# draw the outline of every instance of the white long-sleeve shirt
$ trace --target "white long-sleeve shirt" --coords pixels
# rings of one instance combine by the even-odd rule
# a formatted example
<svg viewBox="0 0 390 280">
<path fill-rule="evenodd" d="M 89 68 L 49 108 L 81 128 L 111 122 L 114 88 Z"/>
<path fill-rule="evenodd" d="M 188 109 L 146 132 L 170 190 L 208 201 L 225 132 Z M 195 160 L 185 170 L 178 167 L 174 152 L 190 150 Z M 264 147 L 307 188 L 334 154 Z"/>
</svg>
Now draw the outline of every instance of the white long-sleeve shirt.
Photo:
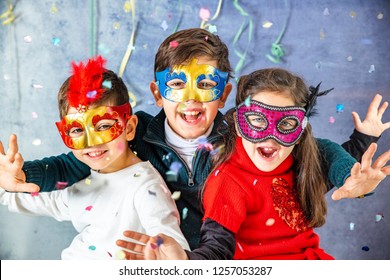
<svg viewBox="0 0 390 280">
<path fill-rule="evenodd" d="M 115 259 L 117 252 L 122 249 L 115 245 L 117 239 L 124 239 L 123 231 L 130 230 L 141 232 L 152 236 L 163 233 L 176 239 L 184 248 L 189 250 L 189 246 L 182 233 L 179 226 L 179 213 L 168 189 L 163 179 L 155 168 L 148 162 L 142 162 L 116 172 L 103 174 L 92 170 L 89 177 L 65 189 L 49 192 L 43 192 L 38 194 L 14 193 L 7 192 L 0 188 L 0 204 L 7 205 L 11 212 L 52 217 L 59 221 L 70 220 L 79 233 L 73 240 L 70 246 L 62 251 L 62 259 Z"/>
</svg>

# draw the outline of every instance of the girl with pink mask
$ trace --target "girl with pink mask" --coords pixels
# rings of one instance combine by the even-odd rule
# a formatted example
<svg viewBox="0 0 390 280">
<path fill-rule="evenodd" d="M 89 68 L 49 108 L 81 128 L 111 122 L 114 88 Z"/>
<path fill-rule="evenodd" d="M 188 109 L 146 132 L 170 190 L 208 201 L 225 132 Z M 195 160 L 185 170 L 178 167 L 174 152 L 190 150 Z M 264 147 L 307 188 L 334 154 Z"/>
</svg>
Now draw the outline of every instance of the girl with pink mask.
<svg viewBox="0 0 390 280">
<path fill-rule="evenodd" d="M 224 132 L 223 149 L 214 159 L 214 167 L 204 186 L 202 194 L 204 213 L 201 241 L 200 247 L 191 252 L 183 250 L 173 239 L 163 234 L 153 237 L 129 231 L 125 235 L 143 241 L 144 245 L 127 243 L 126 248 L 142 253 L 146 259 L 331 259 L 334 258 L 319 247 L 320 239 L 313 229 L 324 225 L 327 211 L 325 195 L 330 189 L 320 158 L 321 151 L 313 135 L 310 120 L 317 97 L 325 94 L 331 91 L 319 92 L 319 86 L 308 88 L 301 78 L 283 69 L 274 68 L 259 70 L 239 78 L 235 108 L 226 114 L 227 125 Z M 390 166 L 385 166 L 390 157 L 390 151 L 379 156 L 374 164 L 370 164 L 376 149 L 376 144 L 372 144 L 363 156 L 361 166 L 358 162 L 354 165 L 348 178 L 342 178 L 343 185 L 333 193 L 332 198 L 336 200 L 344 198 L 356 198 L 372 192 L 385 177 L 390 174 Z M 341 164 L 338 168 L 347 168 Z"/>
</svg>

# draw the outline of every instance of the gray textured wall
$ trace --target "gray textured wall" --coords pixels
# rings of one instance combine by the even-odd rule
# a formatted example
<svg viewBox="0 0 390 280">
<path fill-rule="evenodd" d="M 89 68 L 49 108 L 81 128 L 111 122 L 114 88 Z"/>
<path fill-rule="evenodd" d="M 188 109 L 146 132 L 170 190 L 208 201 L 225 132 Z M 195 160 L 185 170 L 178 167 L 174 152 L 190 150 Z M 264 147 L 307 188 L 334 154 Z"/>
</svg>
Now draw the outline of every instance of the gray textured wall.
<svg viewBox="0 0 390 280">
<path fill-rule="evenodd" d="M 153 78 L 153 59 L 158 46 L 166 36 L 170 35 L 176 28 L 200 27 L 201 21 L 199 14 L 201 8 L 208 9 L 213 17 L 219 1 L 191 0 L 174 1 L 164 0 L 135 0 L 135 26 L 132 25 L 132 14 L 125 9 L 126 1 L 70 1 L 11 1 L 14 5 L 15 22 L 8 25 L 0 25 L 0 101 L 2 105 L 0 112 L 1 125 L 0 138 L 7 145 L 9 133 L 16 133 L 19 137 L 20 149 L 26 161 L 67 152 L 53 123 L 58 120 L 56 97 L 57 90 L 69 73 L 70 60 L 84 60 L 94 53 L 100 53 L 108 59 L 108 68 L 118 71 L 130 39 L 131 32 L 135 30 L 134 48 L 123 75 L 124 81 L 137 98 L 136 110 L 144 110 L 154 114 L 158 112 L 147 86 Z M 353 129 L 351 111 L 357 111 L 363 119 L 368 105 L 375 93 L 380 93 L 390 102 L 389 74 L 390 70 L 390 1 L 339 0 L 314 1 L 310 0 L 276 1 L 267 0 L 251 1 L 237 1 L 247 15 L 239 12 L 233 1 L 224 0 L 217 19 L 208 22 L 228 45 L 231 51 L 230 57 L 234 67 L 240 62 L 235 51 L 243 53 L 247 48 L 247 56 L 242 67 L 235 75 L 244 74 L 259 68 L 279 66 L 289 69 L 303 76 L 310 85 L 322 81 L 323 89 L 335 87 L 333 92 L 318 101 L 319 114 L 312 121 L 316 136 L 330 139 L 341 144 L 346 141 Z M 390 179 L 386 178 L 381 184 L 374 196 L 361 200 L 329 201 L 329 212 L 327 224 L 318 230 L 321 237 L 321 245 L 338 259 L 390 259 L 390 205 Z M 6 207 L 0 207 L 0 259 L 59 259 L 61 250 L 67 246 L 75 233 L 70 223 L 60 223 L 46 217 L 29 217 L 8 213 Z M 286 51 L 282 63 L 276 64 L 266 58 L 272 43 L 279 37 L 288 18 L 287 27 L 281 41 Z M 389 148 L 390 130 L 380 138 L 378 155 Z M 253 30 L 246 28 L 235 44 L 234 40 L 242 24 L 253 22 Z M 0 14 L 7 12 L 6 1 L 0 1 Z M 336 104 L 344 104 L 344 112 L 336 113 Z M 233 106 L 233 94 L 229 97 L 227 108 Z M 384 115 L 384 120 L 390 121 L 390 110 Z M 272 23 L 270 28 L 263 28 L 264 21 Z M 376 215 L 384 215 L 383 219 L 377 222 Z M 330 117 L 335 119 L 334 123 L 329 122 Z M 369 250 L 361 250 L 365 245 Z"/>
</svg>

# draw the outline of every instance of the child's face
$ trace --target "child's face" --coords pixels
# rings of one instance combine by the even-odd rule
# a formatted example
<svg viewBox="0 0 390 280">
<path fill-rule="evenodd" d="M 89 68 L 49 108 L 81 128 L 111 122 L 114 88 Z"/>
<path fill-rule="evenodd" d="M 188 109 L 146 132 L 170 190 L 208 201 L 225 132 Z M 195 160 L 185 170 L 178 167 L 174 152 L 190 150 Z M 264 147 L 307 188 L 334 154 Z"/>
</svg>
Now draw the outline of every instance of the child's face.
<svg viewBox="0 0 390 280">
<path fill-rule="evenodd" d="M 98 170 L 102 173 L 108 173 L 120 170 L 128 166 L 132 153 L 128 146 L 128 141 L 133 139 L 137 122 L 137 118 L 134 114 L 130 119 L 120 120 L 112 118 L 112 114 L 97 115 L 98 112 L 106 110 L 103 105 L 99 107 L 90 109 L 80 115 L 84 115 L 77 120 L 82 125 L 71 127 L 67 133 L 71 139 L 84 139 L 85 145 L 81 148 L 71 149 L 76 158 L 89 166 L 92 170 Z M 68 111 L 68 116 L 75 114 L 79 114 L 76 108 L 71 107 Z M 118 131 L 118 122 L 123 122 L 120 129 Z"/>
<path fill-rule="evenodd" d="M 199 91 L 193 94 L 194 98 L 189 100 L 176 102 L 162 97 L 155 82 L 151 84 L 151 89 L 154 94 L 158 106 L 163 107 L 170 127 L 180 136 L 185 139 L 193 139 L 202 135 L 207 131 L 214 121 L 219 109 L 224 107 L 224 104 L 231 90 L 231 84 L 228 83 L 222 90 L 223 91 L 219 99 L 207 102 L 203 101 L 200 97 L 205 95 L 208 90 L 216 86 L 216 82 L 207 78 L 197 82 L 197 86 L 192 86 L 192 90 L 197 90 Z M 207 57 L 197 57 L 197 65 L 209 65 L 217 69 L 217 62 Z M 179 90 L 187 86 L 182 80 L 174 79 L 166 83 L 171 88 Z M 188 65 L 186 63 L 180 66 Z M 184 93 L 182 96 L 186 96 Z M 193 64 L 194 60 L 191 61 Z"/>
<path fill-rule="evenodd" d="M 259 170 L 266 172 L 272 171 L 282 163 L 290 154 L 294 150 L 295 144 L 288 147 L 282 145 L 273 139 L 268 139 L 262 142 L 256 143 L 249 141 L 242 137 L 242 142 L 246 152 L 252 161 Z M 288 94 L 275 93 L 275 92 L 262 91 L 254 95 L 251 99 L 255 100 L 268 105 L 282 107 L 295 105 L 293 101 Z M 290 126 L 296 124 L 291 124 L 286 121 L 285 126 Z M 237 133 L 241 136 L 237 126 L 236 128 Z M 260 120 L 254 119 L 254 122 L 258 121 L 260 127 Z"/>
</svg>

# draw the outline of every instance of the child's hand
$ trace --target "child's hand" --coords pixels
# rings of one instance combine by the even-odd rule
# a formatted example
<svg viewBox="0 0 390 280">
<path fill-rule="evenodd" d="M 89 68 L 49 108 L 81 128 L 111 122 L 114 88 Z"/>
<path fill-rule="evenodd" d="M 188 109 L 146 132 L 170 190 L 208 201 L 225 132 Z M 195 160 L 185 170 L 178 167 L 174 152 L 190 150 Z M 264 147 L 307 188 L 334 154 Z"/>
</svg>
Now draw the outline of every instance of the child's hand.
<svg viewBox="0 0 390 280">
<path fill-rule="evenodd" d="M 351 170 L 351 176 L 347 178 L 343 186 L 341 187 L 332 194 L 332 200 L 339 200 L 343 198 L 356 198 L 360 196 L 364 195 L 373 191 L 377 186 L 386 176 L 390 174 L 390 166 L 385 166 L 390 159 L 390 149 L 378 157 L 372 165 L 372 160 L 374 155 L 377 148 L 377 144 L 372 143 L 362 157 L 361 163 L 355 163 Z"/>
<path fill-rule="evenodd" d="M 3 145 L 0 140 L 0 186 L 7 191 L 14 192 L 38 192 L 39 188 L 36 184 L 30 183 L 25 183 L 25 175 L 22 169 L 24 161 L 21 155 L 18 151 L 18 147 L 16 135 L 12 134 L 9 140 L 9 147 L 6 154 Z"/>
<path fill-rule="evenodd" d="M 383 123 L 381 119 L 388 106 L 388 102 L 384 102 L 379 109 L 382 98 L 381 94 L 376 94 L 369 106 L 367 112 L 365 119 L 364 119 L 362 123 L 359 116 L 357 112 L 352 112 L 353 119 L 356 130 L 362 133 L 367 135 L 379 137 L 386 129 L 390 128 L 390 122 Z"/>
<path fill-rule="evenodd" d="M 188 260 L 187 256 L 184 250 L 178 242 L 174 239 L 170 237 L 163 234 L 158 235 L 153 237 L 148 236 L 148 235 L 132 231 L 125 231 L 124 234 L 125 237 L 130 238 L 137 241 L 137 242 L 128 241 L 124 240 L 117 240 L 116 244 L 120 247 L 124 248 L 125 258 L 129 260 Z"/>
</svg>

